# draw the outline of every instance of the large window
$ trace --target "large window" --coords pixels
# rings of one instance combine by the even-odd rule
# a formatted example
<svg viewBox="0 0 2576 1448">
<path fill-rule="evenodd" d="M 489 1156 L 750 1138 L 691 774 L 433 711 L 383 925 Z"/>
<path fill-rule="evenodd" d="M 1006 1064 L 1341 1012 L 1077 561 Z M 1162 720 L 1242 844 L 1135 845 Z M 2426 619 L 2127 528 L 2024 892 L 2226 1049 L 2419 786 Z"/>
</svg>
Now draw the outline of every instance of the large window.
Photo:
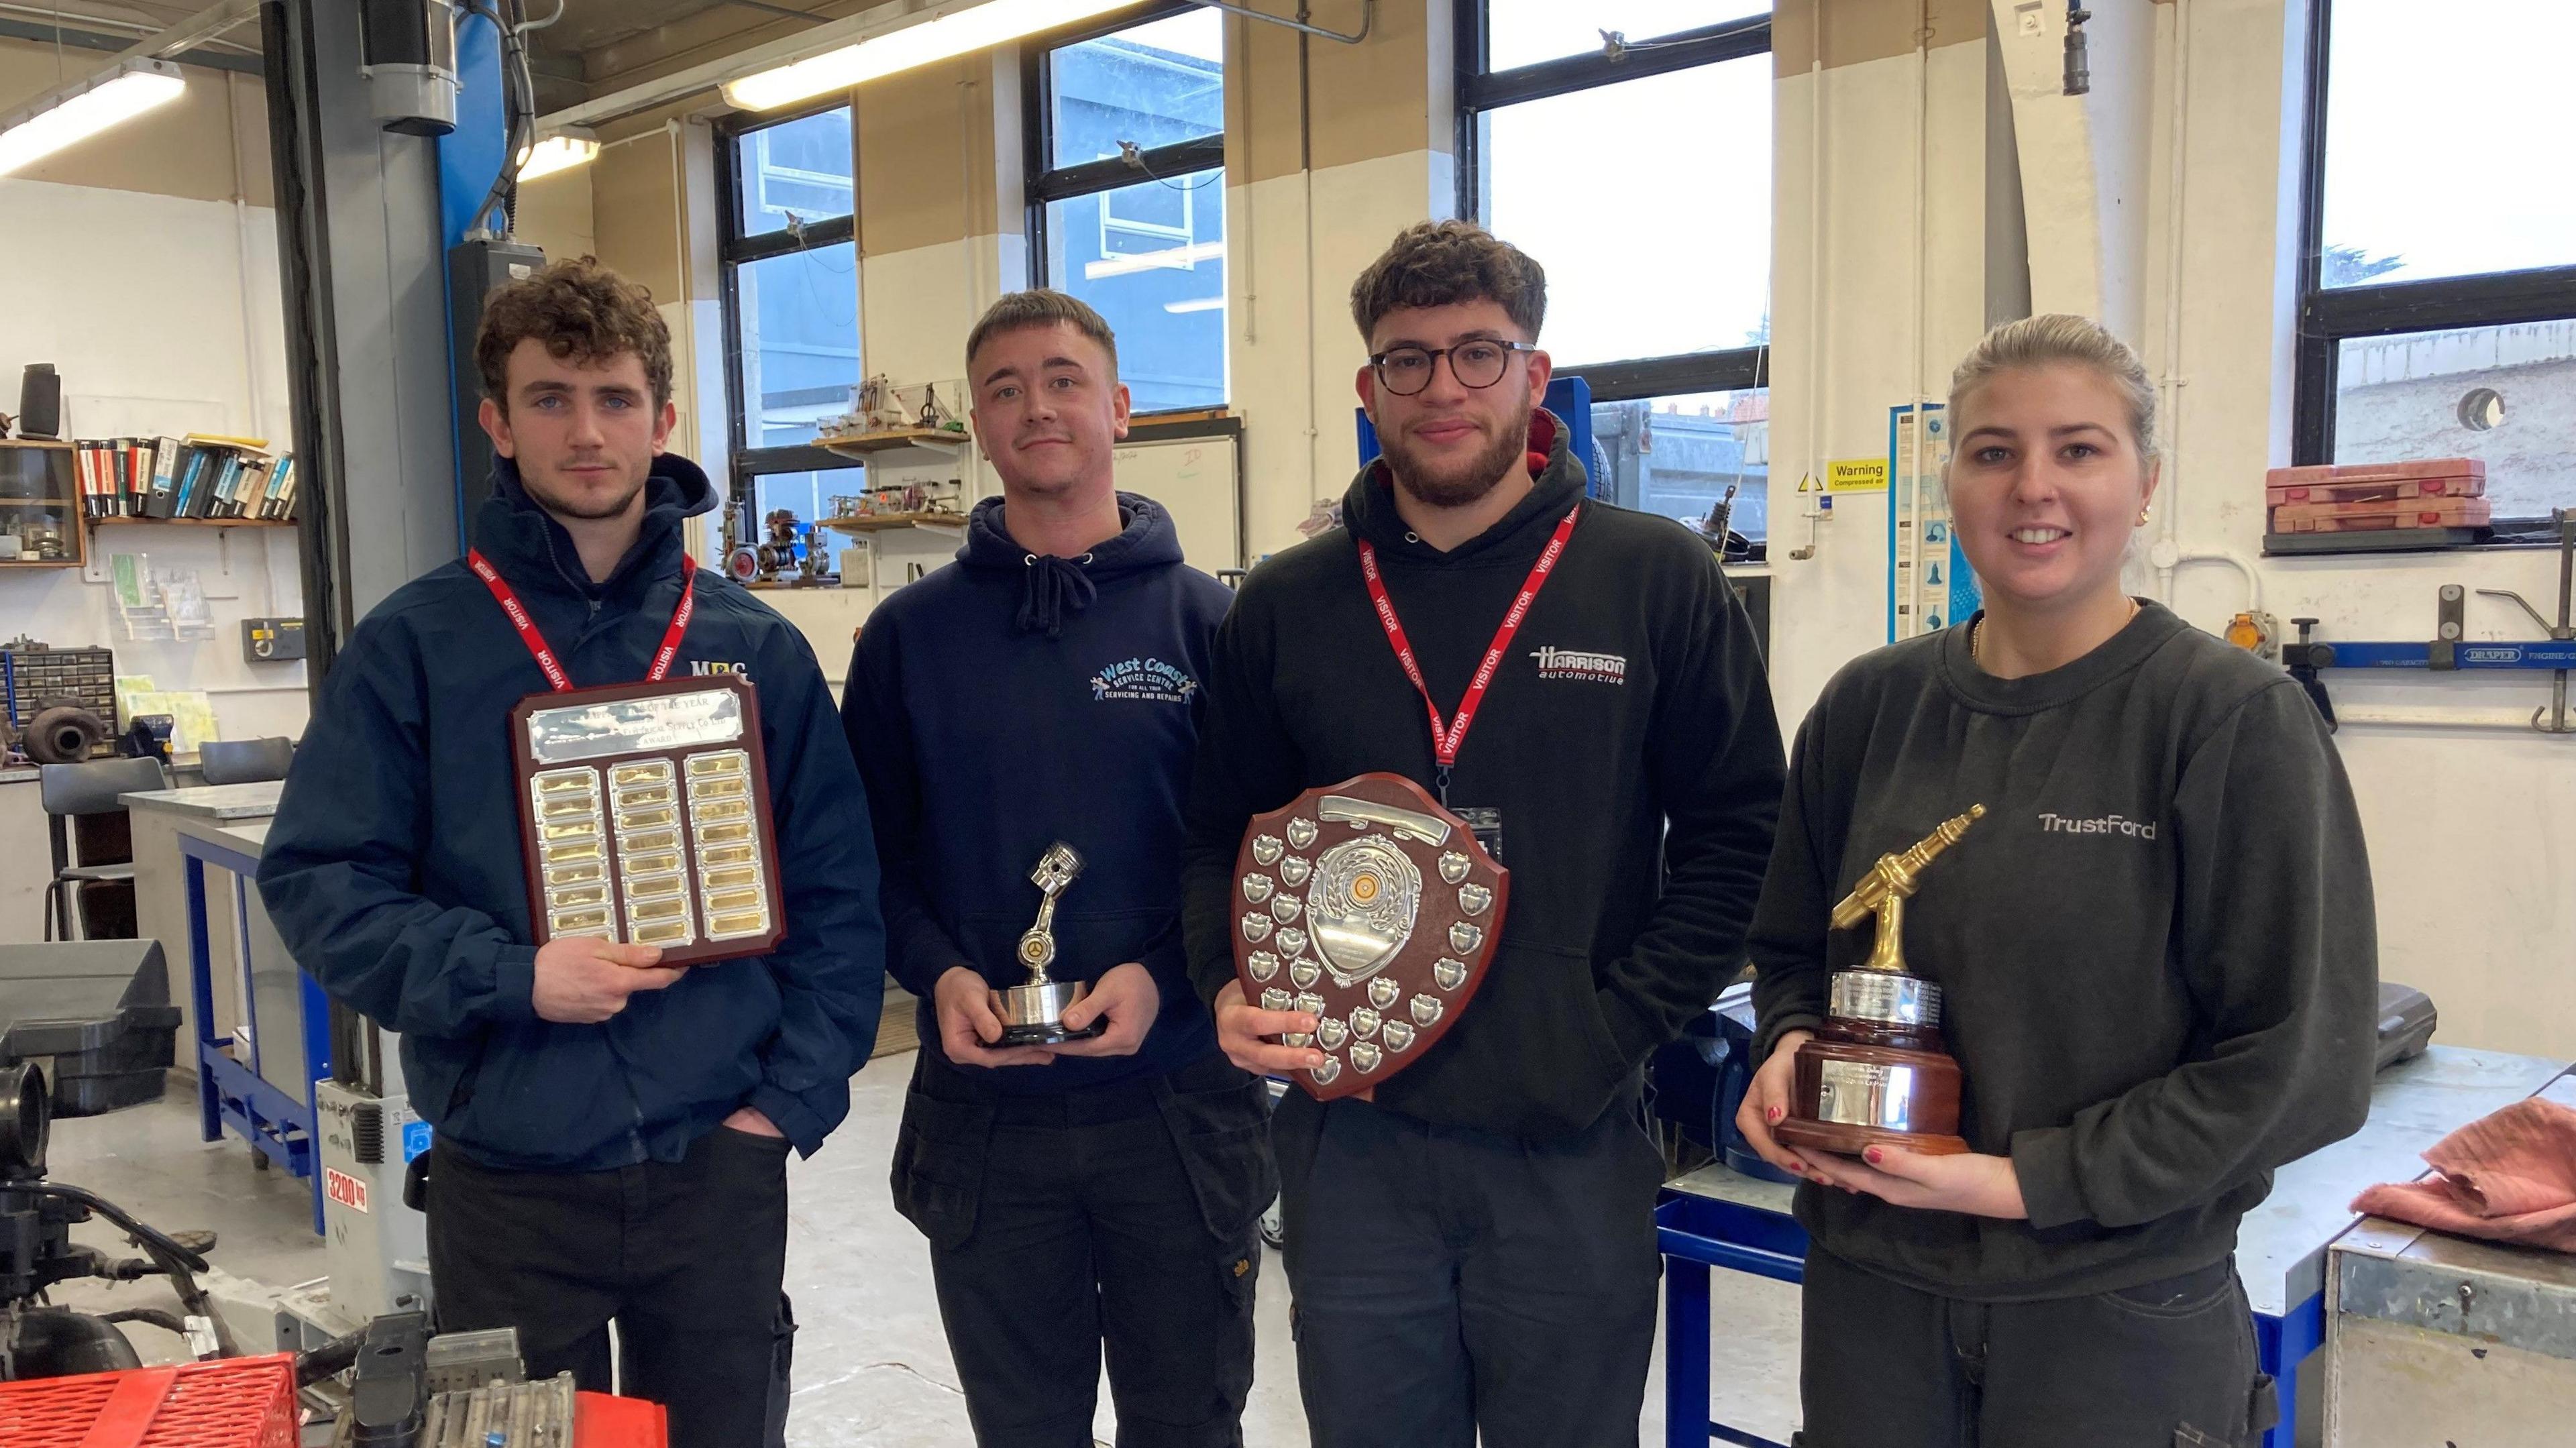
<svg viewBox="0 0 2576 1448">
<path fill-rule="evenodd" d="M 2576 9 L 2559 0 L 2486 0 L 2446 6 L 2415 0 L 2314 0 L 2306 223 L 2294 461 L 2312 463 L 2459 457 L 2482 459 L 2499 536 L 2514 537 L 2554 507 L 2576 506 L 2576 158 L 2549 138 L 2563 129 L 2557 100 L 2568 57 L 2576 54 Z"/>
<path fill-rule="evenodd" d="M 1732 486 L 1731 529 L 1759 542 L 1767 526 L 1772 61 L 1768 0 L 1462 0 L 1458 10 L 1460 210 L 1527 251 L 1547 269 L 1550 297 L 1543 341 L 1561 375 L 1583 376 L 1593 392 L 1597 485 L 1620 504 L 1704 524 Z M 1642 249 L 1652 248 L 1653 302 L 1643 303 L 1638 281 Z"/>
<path fill-rule="evenodd" d="M 732 443 L 731 497 L 742 506 L 741 541 L 758 541 L 767 513 L 786 508 L 808 527 L 827 511 L 829 497 L 862 492 L 864 472 L 811 443 L 823 422 L 848 411 L 860 373 L 858 277 L 853 217 L 855 175 L 851 108 L 844 104 L 782 120 L 767 118 L 719 134 L 719 180 L 727 194 L 720 244 L 726 372 Z"/>
<path fill-rule="evenodd" d="M 1218 406 L 1226 402 L 1226 248 L 1224 219 L 1222 13 L 1191 5 L 1165 5 L 1109 28 L 1074 33 L 1027 47 L 1029 108 L 1028 163 L 1033 280 L 1075 295 L 1099 310 L 1118 335 L 1120 371 L 1138 413 Z"/>
</svg>

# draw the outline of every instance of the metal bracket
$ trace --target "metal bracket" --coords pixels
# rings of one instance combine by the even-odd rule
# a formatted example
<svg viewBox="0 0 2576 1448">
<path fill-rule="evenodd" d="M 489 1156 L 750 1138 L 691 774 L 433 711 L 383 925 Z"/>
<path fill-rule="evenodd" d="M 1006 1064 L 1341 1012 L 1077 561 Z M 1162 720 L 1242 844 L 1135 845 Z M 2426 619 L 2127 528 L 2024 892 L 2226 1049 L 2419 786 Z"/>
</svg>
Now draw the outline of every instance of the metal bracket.
<svg viewBox="0 0 2576 1448">
<path fill-rule="evenodd" d="M 1268 14 L 1245 5 L 1222 0 L 1195 0 L 1204 7 L 1268 23 L 1339 43 L 1356 45 L 1365 40 L 1373 29 L 1375 0 L 1364 0 L 1363 24 L 1357 33 L 1345 34 L 1308 24 L 1299 19 Z"/>
</svg>

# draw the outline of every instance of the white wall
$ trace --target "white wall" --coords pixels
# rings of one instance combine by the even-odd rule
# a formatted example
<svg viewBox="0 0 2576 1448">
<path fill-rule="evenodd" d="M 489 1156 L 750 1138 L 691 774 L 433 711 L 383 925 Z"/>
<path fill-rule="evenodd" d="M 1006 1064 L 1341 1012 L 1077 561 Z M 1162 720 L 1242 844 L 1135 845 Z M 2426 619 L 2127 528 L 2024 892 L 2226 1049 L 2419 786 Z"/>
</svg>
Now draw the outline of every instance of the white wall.
<svg viewBox="0 0 2576 1448">
<path fill-rule="evenodd" d="M 13 379 L 27 361 L 53 361 L 64 380 L 66 432 L 75 437 L 209 431 L 289 443 L 290 423 L 273 212 L 265 208 L 124 190 L 0 178 L 0 276 L 15 278 L 0 338 L 0 374 Z M 107 645 L 116 651 L 118 672 L 150 674 L 161 687 L 207 690 L 224 736 L 300 735 L 306 714 L 306 680 L 302 663 L 249 664 L 242 652 L 240 619 L 303 613 L 294 530 L 212 529 L 115 522 L 91 532 L 91 569 L 0 569 L 0 638 L 26 633 L 59 646 Z M 192 567 L 207 586 L 218 632 L 204 643 L 136 643 L 120 638 L 104 559 L 117 551 L 147 554 L 155 568 Z"/>
</svg>

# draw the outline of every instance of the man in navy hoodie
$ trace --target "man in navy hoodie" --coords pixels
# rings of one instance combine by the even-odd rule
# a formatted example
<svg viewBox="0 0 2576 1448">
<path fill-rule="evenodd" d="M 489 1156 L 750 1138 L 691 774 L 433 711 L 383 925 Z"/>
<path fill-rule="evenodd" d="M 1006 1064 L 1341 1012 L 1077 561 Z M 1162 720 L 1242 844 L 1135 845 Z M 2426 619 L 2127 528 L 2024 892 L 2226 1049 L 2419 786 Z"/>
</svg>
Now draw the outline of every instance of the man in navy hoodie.
<svg viewBox="0 0 2576 1448">
<path fill-rule="evenodd" d="M 813 653 L 796 630 L 730 582 L 686 559 L 681 521 L 716 504 L 704 473 L 662 449 L 675 419 L 667 329 L 644 290 L 588 260 L 559 262 L 494 294 L 481 324 L 482 420 L 500 455 L 474 538 L 489 581 L 463 560 L 429 571 L 370 611 L 335 662 L 290 773 L 258 874 L 263 900 L 292 953 L 334 997 L 398 1034 L 412 1106 L 436 1128 L 425 1194 L 436 1318 L 444 1331 L 516 1326 L 532 1378 L 570 1370 L 584 1389 L 608 1388 L 610 1322 L 617 1324 L 624 1391 L 667 1404 L 674 1448 L 752 1448 L 780 1431 L 789 1323 L 783 1295 L 787 1150 L 814 1151 L 848 1111 L 848 1077 L 869 1054 L 881 995 L 883 945 L 864 795 Z M 550 688 L 542 647 L 576 688 L 644 681 L 676 617 L 686 618 L 669 672 L 747 676 L 757 690 L 785 908 L 786 939 L 768 956 L 667 969 L 652 948 L 574 937 L 533 948 L 509 734 L 512 706 Z M 514 625 L 503 599 L 523 609 L 533 637 Z"/>
<path fill-rule="evenodd" d="M 891 972 L 922 1000 L 921 1050 L 893 1163 L 895 1203 L 930 1239 L 937 1292 L 977 1440 L 987 1448 L 1089 1448 L 1104 1345 L 1120 1445 L 1235 1445 L 1251 1377 L 1257 1218 L 1276 1190 L 1267 1152 L 1265 1087 L 1218 1052 L 1207 1009 L 1189 983 L 1180 928 L 1181 813 L 1210 641 L 1231 594 L 1183 561 L 1172 519 L 1155 501 L 1114 490 L 1113 455 L 1129 416 L 1110 327 L 1088 305 L 1058 292 L 1007 295 L 979 321 L 966 346 L 976 429 L 1005 491 L 975 508 L 957 561 L 891 596 L 866 622 L 850 667 L 842 714 L 868 787 L 884 876 Z M 992 992 L 1027 981 L 1014 949 L 1042 905 L 1031 869 L 1060 841 L 1086 862 L 1053 918 L 1056 977 L 1090 984 L 1064 1024 L 1104 1033 L 1050 1046 L 1003 1046 Z"/>
</svg>

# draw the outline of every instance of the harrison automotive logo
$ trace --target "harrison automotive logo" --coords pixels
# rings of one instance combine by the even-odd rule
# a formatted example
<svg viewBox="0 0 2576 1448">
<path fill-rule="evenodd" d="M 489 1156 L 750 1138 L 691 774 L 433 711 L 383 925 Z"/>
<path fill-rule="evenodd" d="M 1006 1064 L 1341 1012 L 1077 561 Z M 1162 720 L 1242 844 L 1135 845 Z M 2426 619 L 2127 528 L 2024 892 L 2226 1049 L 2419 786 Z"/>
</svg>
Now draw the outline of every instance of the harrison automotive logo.
<svg viewBox="0 0 2576 1448">
<path fill-rule="evenodd" d="M 1132 700 L 1177 703 L 1186 702 L 1199 686 L 1196 680 L 1175 667 L 1152 658 L 1135 658 L 1108 666 L 1090 680 L 1095 701 Z"/>
<path fill-rule="evenodd" d="M 719 675 L 734 675 L 749 681 L 749 669 L 746 661 L 718 661 L 696 660 L 689 663 L 690 674 L 694 677 L 703 677 Z"/>
<path fill-rule="evenodd" d="M 1560 649 L 1550 646 L 1544 646 L 1532 652 L 1541 680 L 1569 680 L 1605 683 L 1616 685 L 1624 683 L 1627 664 L 1626 657 L 1614 654 Z"/>
<path fill-rule="evenodd" d="M 2157 838 L 2157 823 L 2132 820 L 2115 813 L 2097 818 L 2071 818 L 2052 813 L 2042 813 L 2038 817 L 2043 833 L 2062 833 L 2080 835 L 2104 835 L 2117 834 L 2132 838 L 2152 841 Z"/>
</svg>

